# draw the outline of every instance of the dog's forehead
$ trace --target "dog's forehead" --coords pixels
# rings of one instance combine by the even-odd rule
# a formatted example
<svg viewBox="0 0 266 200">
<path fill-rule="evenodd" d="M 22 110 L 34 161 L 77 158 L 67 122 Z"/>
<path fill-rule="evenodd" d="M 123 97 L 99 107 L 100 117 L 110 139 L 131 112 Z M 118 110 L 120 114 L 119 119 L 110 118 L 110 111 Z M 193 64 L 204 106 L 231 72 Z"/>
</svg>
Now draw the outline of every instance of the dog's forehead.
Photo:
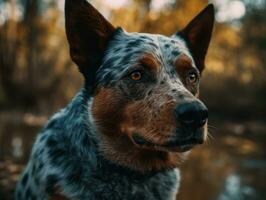
<svg viewBox="0 0 266 200">
<path fill-rule="evenodd" d="M 181 37 L 177 36 L 168 37 L 161 35 L 157 34 L 141 33 L 128 33 L 124 32 L 121 34 L 117 34 L 114 38 L 110 43 L 105 54 L 101 68 L 100 73 L 101 80 L 106 79 L 114 79 L 124 73 L 130 67 L 136 63 L 143 55 L 148 54 L 154 57 L 160 64 L 160 68 L 166 68 L 173 67 L 175 61 L 179 55 L 185 55 L 193 61 L 192 57 L 189 51 L 185 42 Z"/>
<path fill-rule="evenodd" d="M 109 50 L 111 55 L 119 54 L 124 55 L 128 55 L 133 54 L 140 55 L 146 53 L 152 54 L 160 59 L 162 59 L 161 57 L 172 59 L 174 59 L 180 54 L 187 54 L 189 57 L 190 55 L 189 51 L 185 42 L 182 38 L 176 35 L 169 37 L 162 35 L 158 34 L 140 33 L 126 33 L 122 34 L 117 36 L 115 41 Z"/>
</svg>

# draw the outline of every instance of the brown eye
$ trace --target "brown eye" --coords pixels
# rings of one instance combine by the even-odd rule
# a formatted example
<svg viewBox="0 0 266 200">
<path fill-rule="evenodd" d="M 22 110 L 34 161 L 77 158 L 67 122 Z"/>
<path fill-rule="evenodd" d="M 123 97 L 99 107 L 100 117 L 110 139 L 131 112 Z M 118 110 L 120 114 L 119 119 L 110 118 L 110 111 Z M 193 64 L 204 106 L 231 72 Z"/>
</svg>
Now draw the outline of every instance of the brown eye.
<svg viewBox="0 0 266 200">
<path fill-rule="evenodd" d="M 139 81 L 142 77 L 142 75 L 140 71 L 135 71 L 130 74 L 131 79 L 135 81 Z"/>
<path fill-rule="evenodd" d="M 190 73 L 189 73 L 186 79 L 186 80 L 188 84 L 196 84 L 198 81 L 198 76 L 196 72 L 192 72 Z"/>
</svg>

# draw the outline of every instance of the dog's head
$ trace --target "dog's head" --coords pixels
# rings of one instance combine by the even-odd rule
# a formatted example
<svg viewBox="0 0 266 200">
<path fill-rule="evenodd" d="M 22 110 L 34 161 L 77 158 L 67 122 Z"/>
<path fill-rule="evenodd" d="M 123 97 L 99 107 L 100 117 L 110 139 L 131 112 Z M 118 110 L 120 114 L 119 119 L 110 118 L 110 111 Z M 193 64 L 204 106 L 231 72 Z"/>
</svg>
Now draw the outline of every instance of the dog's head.
<svg viewBox="0 0 266 200">
<path fill-rule="evenodd" d="M 120 28 L 115 28 L 94 8 L 84 0 L 66 0 L 66 28 L 67 36 L 70 46 L 70 53 L 73 60 L 78 66 L 85 78 L 85 87 L 93 96 L 92 113 L 96 126 L 102 138 L 101 147 L 106 156 L 115 161 L 132 167 L 149 169 L 158 168 L 173 167 L 182 154 L 198 144 L 203 143 L 207 135 L 207 124 L 208 112 L 206 107 L 199 99 L 199 78 L 205 66 L 204 62 L 212 33 L 214 18 L 214 9 L 212 5 L 208 6 L 199 14 L 182 30 L 169 37 L 155 34 L 135 33 L 128 33 Z M 150 164 L 155 166 L 148 166 L 147 159 Z M 142 166 L 143 161 L 146 165 Z"/>
</svg>

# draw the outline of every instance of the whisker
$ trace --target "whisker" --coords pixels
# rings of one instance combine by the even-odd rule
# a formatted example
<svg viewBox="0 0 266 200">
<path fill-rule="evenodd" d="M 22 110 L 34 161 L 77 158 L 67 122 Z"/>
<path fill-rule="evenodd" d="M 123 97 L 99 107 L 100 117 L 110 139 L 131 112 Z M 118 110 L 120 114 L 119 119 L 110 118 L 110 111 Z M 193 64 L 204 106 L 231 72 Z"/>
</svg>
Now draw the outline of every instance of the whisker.
<svg viewBox="0 0 266 200">
<path fill-rule="evenodd" d="M 205 140 L 206 145 L 209 145 L 211 140 L 215 140 L 215 137 L 208 131 L 206 138 L 206 142 Z"/>
<path fill-rule="evenodd" d="M 218 129 L 218 128 L 208 123 L 208 128 L 212 129 L 216 129 L 214 130 Z"/>
</svg>

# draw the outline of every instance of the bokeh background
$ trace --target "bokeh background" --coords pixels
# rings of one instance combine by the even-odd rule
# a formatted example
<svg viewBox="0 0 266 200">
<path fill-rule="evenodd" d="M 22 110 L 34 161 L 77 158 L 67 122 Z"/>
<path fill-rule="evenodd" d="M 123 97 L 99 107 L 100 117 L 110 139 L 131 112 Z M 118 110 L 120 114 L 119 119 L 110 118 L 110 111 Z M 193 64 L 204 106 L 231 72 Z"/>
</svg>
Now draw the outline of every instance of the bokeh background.
<svg viewBox="0 0 266 200">
<path fill-rule="evenodd" d="M 210 131 L 212 138 L 205 146 L 194 149 L 189 159 L 182 167 L 182 182 L 179 197 L 182 200 L 266 200 L 266 63 L 266 0 L 212 0 L 216 8 L 216 25 L 207 60 L 207 67 L 203 74 L 201 85 L 201 97 L 210 110 Z M 38 131 L 46 121 L 54 112 L 65 106 L 82 85 L 83 80 L 76 67 L 70 60 L 64 28 L 64 0 L 0 0 L 0 199 L 11 199 L 15 184 L 23 167 L 28 160 L 32 144 Z M 95 0 L 91 1 L 114 25 L 121 26 L 131 32 L 147 32 L 171 35 L 181 28 L 207 4 L 208 0 Z"/>
</svg>

